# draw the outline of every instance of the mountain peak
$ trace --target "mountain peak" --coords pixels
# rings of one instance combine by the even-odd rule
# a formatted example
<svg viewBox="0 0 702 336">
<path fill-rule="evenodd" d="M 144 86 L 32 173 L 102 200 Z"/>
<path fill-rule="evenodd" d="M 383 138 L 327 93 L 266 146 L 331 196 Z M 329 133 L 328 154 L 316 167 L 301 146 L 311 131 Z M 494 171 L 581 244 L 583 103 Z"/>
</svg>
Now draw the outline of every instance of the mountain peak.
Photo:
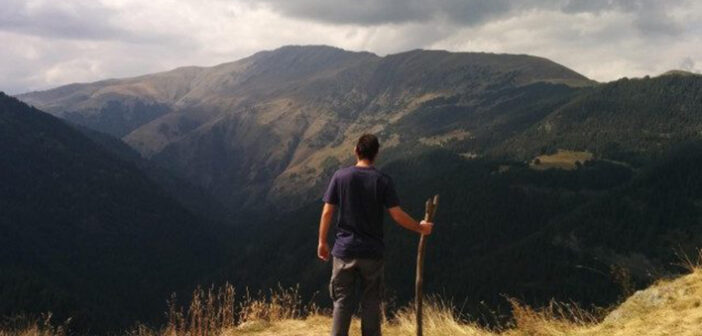
<svg viewBox="0 0 702 336">
<path fill-rule="evenodd" d="M 294 55 L 295 56 L 300 56 L 317 57 L 321 55 L 331 57 L 343 55 L 367 55 L 378 56 L 370 52 L 364 51 L 352 51 L 328 45 L 285 45 L 275 49 L 262 51 L 256 53 L 251 56 L 255 58 L 260 57 L 277 57 Z"/>
<path fill-rule="evenodd" d="M 677 69 L 673 69 L 665 72 L 658 76 L 658 77 L 669 76 L 701 76 L 701 74 L 684 70 Z"/>
</svg>

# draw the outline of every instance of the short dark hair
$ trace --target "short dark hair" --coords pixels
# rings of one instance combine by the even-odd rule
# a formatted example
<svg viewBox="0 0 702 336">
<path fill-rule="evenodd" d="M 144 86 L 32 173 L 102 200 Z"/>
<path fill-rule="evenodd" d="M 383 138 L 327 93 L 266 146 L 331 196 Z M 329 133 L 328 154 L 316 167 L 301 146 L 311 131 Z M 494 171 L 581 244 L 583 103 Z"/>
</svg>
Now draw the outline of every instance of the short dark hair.
<svg viewBox="0 0 702 336">
<path fill-rule="evenodd" d="M 378 139 L 375 135 L 371 134 L 363 134 L 358 140 L 356 147 L 356 152 L 360 159 L 367 159 L 371 161 L 374 161 L 380 147 Z"/>
</svg>

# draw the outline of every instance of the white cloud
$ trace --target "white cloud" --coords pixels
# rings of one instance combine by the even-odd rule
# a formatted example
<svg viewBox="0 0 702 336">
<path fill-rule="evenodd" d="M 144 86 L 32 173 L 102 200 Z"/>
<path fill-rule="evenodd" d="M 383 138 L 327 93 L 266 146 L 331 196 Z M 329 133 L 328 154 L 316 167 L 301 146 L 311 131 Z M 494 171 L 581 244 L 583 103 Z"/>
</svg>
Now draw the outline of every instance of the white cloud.
<svg viewBox="0 0 702 336">
<path fill-rule="evenodd" d="M 368 50 L 382 55 L 418 48 L 448 49 L 454 51 L 481 51 L 530 54 L 549 58 L 597 80 L 606 81 L 621 77 L 660 73 L 670 69 L 685 67 L 695 70 L 695 65 L 702 64 L 702 4 L 695 1 L 656 2 L 651 0 L 603 1 L 584 2 L 573 0 L 515 1 L 500 0 L 491 6 L 468 7 L 452 0 L 434 2 L 413 0 L 407 8 L 400 8 L 391 0 L 366 8 L 347 9 L 349 20 L 334 20 L 336 16 L 345 14 L 327 6 L 312 10 L 318 4 L 312 0 L 252 2 L 248 0 L 198 0 L 73 0 L 67 1 L 31 0 L 0 0 L 3 11 L 0 15 L 0 62 L 1 90 L 14 93 L 47 88 L 69 83 L 139 75 L 186 65 L 211 65 L 235 60 L 263 50 L 290 44 L 326 44 L 353 50 Z M 476 13 L 470 18 L 461 21 L 461 13 L 473 9 Z"/>
</svg>

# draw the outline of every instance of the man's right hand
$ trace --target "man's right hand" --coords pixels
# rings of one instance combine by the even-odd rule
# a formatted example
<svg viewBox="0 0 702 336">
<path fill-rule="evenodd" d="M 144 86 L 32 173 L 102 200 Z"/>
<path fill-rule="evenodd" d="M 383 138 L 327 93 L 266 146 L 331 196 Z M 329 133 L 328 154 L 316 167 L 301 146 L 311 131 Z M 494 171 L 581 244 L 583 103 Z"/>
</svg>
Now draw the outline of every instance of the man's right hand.
<svg viewBox="0 0 702 336">
<path fill-rule="evenodd" d="M 425 235 L 430 235 L 432 232 L 433 227 L 434 223 L 432 222 L 428 222 L 424 220 L 422 220 L 419 224 L 419 228 L 420 234 Z"/>
<path fill-rule="evenodd" d="M 328 261 L 329 259 L 329 254 L 330 256 L 328 245 L 325 243 L 319 243 L 317 252 L 318 258 L 324 261 Z"/>
</svg>

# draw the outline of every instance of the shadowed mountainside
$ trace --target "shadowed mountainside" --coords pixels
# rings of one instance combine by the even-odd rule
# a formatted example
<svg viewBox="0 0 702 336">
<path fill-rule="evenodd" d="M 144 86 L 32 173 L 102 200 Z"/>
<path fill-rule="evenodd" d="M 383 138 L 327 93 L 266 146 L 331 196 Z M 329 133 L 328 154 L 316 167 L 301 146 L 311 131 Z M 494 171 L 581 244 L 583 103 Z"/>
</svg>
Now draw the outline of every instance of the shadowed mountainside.
<svg viewBox="0 0 702 336">
<path fill-rule="evenodd" d="M 137 320 L 154 321 L 163 306 L 163 300 L 173 291 L 189 290 L 200 279 L 220 265 L 224 256 L 214 235 L 215 228 L 185 209 L 133 164 L 120 159 L 62 121 L 0 93 L 0 172 L 0 295 L 0 316 L 11 316 L 19 313 L 36 314 L 52 311 L 59 320 L 71 317 L 75 328 L 97 332 L 128 325 Z"/>
</svg>

